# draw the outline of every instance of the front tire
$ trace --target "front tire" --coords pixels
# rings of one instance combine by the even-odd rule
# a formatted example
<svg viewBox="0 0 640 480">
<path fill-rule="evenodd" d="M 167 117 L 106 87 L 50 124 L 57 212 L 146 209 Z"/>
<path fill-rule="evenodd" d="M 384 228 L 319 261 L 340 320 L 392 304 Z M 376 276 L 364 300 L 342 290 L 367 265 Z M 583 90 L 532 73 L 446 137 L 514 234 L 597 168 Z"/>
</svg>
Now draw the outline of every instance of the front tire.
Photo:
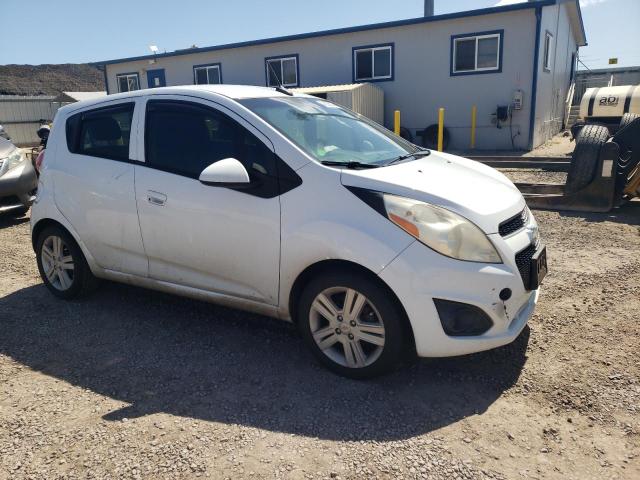
<svg viewBox="0 0 640 480">
<path fill-rule="evenodd" d="M 49 226 L 39 235 L 36 245 L 37 264 L 42 280 L 52 294 L 60 298 L 67 299 L 76 298 L 94 289 L 97 284 L 97 280 L 93 275 L 80 248 L 72 237 L 63 229 L 57 226 Z"/>
<path fill-rule="evenodd" d="M 388 290 L 365 275 L 347 272 L 324 273 L 309 283 L 301 295 L 298 311 L 298 325 L 302 335 L 312 352 L 321 363 L 334 372 L 345 377 L 361 379 L 374 377 L 392 371 L 402 358 L 405 338 L 405 318 L 397 303 Z"/>
</svg>

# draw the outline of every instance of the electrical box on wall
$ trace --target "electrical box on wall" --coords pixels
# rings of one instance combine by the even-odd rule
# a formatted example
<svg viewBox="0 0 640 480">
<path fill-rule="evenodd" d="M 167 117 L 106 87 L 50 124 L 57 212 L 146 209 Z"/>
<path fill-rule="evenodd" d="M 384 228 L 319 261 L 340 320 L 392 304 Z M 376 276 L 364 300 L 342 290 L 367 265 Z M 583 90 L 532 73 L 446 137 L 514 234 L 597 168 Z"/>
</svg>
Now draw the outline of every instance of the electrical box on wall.
<svg viewBox="0 0 640 480">
<path fill-rule="evenodd" d="M 514 92 L 513 99 L 513 109 L 516 110 L 520 110 L 522 109 L 523 101 L 523 94 L 522 90 L 519 89 Z"/>
<path fill-rule="evenodd" d="M 496 113 L 496 117 L 498 121 L 502 121 L 502 122 L 506 121 L 509 117 L 509 107 L 507 106 L 497 106 Z"/>
</svg>

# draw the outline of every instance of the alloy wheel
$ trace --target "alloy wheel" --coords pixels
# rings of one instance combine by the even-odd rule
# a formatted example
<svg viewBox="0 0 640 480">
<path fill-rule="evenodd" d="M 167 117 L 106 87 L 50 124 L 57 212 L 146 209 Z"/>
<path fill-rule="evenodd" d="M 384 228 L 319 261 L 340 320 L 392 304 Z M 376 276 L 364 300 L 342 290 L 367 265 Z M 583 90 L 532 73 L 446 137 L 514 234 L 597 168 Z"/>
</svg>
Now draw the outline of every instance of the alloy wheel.
<svg viewBox="0 0 640 480">
<path fill-rule="evenodd" d="M 41 259 L 43 270 L 48 281 L 55 289 L 62 291 L 66 291 L 72 286 L 74 278 L 74 261 L 69 248 L 61 237 L 53 235 L 46 238 L 42 244 L 41 255 Z"/>
<path fill-rule="evenodd" d="M 310 328 L 314 341 L 321 351 L 334 362 L 344 367 L 353 368 L 363 368 L 375 362 L 381 356 L 385 343 L 385 330 L 383 320 L 377 309 L 366 296 L 354 289 L 343 287 L 333 287 L 324 290 L 316 296 L 311 305 L 309 316 Z"/>
</svg>

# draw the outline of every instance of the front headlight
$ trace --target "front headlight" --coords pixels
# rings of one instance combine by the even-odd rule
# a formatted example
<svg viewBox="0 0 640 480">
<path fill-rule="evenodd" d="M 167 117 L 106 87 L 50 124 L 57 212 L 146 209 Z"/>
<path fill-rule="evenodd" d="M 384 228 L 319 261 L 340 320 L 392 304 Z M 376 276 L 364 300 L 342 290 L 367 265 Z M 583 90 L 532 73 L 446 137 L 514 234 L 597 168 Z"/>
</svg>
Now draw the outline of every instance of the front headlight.
<svg viewBox="0 0 640 480">
<path fill-rule="evenodd" d="M 501 258 L 488 237 L 474 224 L 465 218 L 446 209 L 422 202 L 384 193 L 383 197 L 386 213 L 388 218 L 421 242 L 436 251 L 446 256 L 461 260 L 486 263 L 502 263 Z"/>
<path fill-rule="evenodd" d="M 9 170 L 13 168 L 23 162 L 25 158 L 19 150 L 15 148 L 9 155 L 9 156 L 1 160 L 0 161 L 0 176 Z"/>
</svg>

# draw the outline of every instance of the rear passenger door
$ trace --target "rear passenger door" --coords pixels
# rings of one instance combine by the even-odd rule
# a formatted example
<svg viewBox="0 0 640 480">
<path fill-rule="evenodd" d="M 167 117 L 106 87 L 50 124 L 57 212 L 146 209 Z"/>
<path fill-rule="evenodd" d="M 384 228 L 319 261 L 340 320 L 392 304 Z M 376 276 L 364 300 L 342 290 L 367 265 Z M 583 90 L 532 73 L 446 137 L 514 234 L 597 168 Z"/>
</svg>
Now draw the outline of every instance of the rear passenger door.
<svg viewBox="0 0 640 480">
<path fill-rule="evenodd" d="M 280 207 L 275 154 L 269 140 L 250 124 L 230 110 L 217 104 L 173 97 L 165 100 L 149 99 L 145 108 L 144 164 L 136 167 L 136 195 L 143 240 L 149 260 L 149 276 L 154 279 L 271 304 L 277 304 L 279 283 L 280 229 Z M 245 166 L 253 182 L 253 186 L 238 189 L 201 184 L 198 179 L 202 171 L 211 164 L 226 158 L 236 158 Z"/>
<path fill-rule="evenodd" d="M 136 151 L 136 134 L 132 135 L 136 99 L 124 102 L 112 103 L 78 112 L 68 117 L 66 123 L 66 144 L 60 144 L 55 154 L 54 177 L 55 202 L 59 210 L 71 224 L 99 266 L 108 270 L 146 276 L 148 268 L 147 259 L 143 248 L 136 207 L 134 183 L 134 167 L 130 160 L 130 154 Z"/>
</svg>

